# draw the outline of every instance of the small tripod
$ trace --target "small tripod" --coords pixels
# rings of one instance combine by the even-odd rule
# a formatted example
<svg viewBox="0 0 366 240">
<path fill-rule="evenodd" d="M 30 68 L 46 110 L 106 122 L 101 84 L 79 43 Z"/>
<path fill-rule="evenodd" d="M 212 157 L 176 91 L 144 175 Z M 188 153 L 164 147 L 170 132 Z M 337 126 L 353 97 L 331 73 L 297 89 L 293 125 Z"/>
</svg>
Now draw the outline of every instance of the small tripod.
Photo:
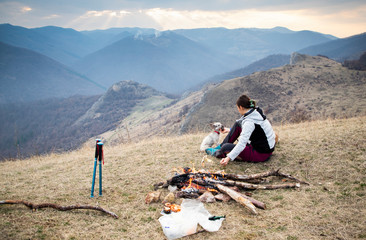
<svg viewBox="0 0 366 240">
<path fill-rule="evenodd" d="M 104 165 L 103 150 L 103 144 L 100 139 L 96 139 L 96 144 L 95 157 L 93 175 L 91 192 L 91 196 L 89 197 L 93 198 L 94 196 L 95 177 L 96 173 L 97 165 L 97 159 L 99 163 L 99 196 L 102 196 L 102 160 Z"/>
</svg>

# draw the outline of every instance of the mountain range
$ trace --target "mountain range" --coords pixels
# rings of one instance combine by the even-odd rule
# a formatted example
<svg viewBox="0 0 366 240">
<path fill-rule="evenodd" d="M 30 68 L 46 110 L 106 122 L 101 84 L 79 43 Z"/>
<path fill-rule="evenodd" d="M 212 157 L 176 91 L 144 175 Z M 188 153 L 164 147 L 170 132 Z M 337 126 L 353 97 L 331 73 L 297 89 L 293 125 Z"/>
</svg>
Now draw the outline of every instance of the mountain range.
<svg viewBox="0 0 366 240">
<path fill-rule="evenodd" d="M 92 54 L 85 57 L 74 65 L 75 70 L 97 81 L 105 86 L 110 86 L 117 81 L 126 80 L 131 80 L 152 86 L 154 88 L 171 93 L 179 93 L 200 81 L 211 76 L 228 70 L 229 66 L 234 67 L 237 59 L 230 56 L 226 56 L 175 33 L 168 31 L 157 36 L 153 35 L 141 36 L 137 37 L 133 36 L 129 36 L 102 49 Z"/>
<path fill-rule="evenodd" d="M 289 54 L 302 48 L 301 46 L 310 46 L 328 42 L 337 38 L 333 36 L 310 31 L 292 31 L 286 28 L 280 27 L 276 27 L 271 29 L 241 28 L 237 29 L 215 28 L 198 29 L 176 30 L 174 31 L 180 34 L 209 47 L 219 49 L 221 51 L 231 55 L 240 57 L 245 65 L 261 59 L 269 55 L 278 54 Z"/>
<path fill-rule="evenodd" d="M 365 51 L 365 33 L 340 40 L 332 36 L 307 31 L 295 32 L 284 28 L 264 29 L 196 29 L 159 32 L 153 29 L 127 28 L 78 32 L 72 29 L 53 27 L 30 29 L 3 24 L 0 27 L 0 81 L 3 87 L 0 91 L 0 135 L 8 144 L 0 148 L 7 157 L 19 157 L 59 150 L 65 150 L 77 148 L 90 138 L 102 137 L 109 143 L 136 140 L 160 134 L 175 134 L 196 131 L 207 131 L 209 121 L 220 121 L 228 126 L 238 116 L 233 105 L 239 94 L 246 93 L 256 99 L 275 124 L 290 121 L 312 120 L 329 117 L 345 117 L 365 114 L 365 96 L 362 91 L 365 86 L 365 72 L 346 68 L 340 63 L 342 59 L 354 59 Z M 290 55 L 293 49 L 301 49 L 314 56 L 295 54 Z"/>
<path fill-rule="evenodd" d="M 33 51 L 27 49 L 16 47 L 0 42 L 0 82 L 2 86 L 0 90 L 0 103 L 21 102 L 27 102 L 50 98 L 62 98 L 77 95 L 84 95 L 88 96 L 102 93 L 106 90 L 103 86 L 81 75 L 70 68 L 50 58 Z"/>
<path fill-rule="evenodd" d="M 272 54 L 290 54 L 295 51 L 314 45 L 336 40 L 334 36 L 308 31 L 292 31 L 288 29 L 279 27 L 271 29 L 233 29 L 217 28 L 178 30 L 161 32 L 153 29 L 133 28 L 117 28 L 104 30 L 84 31 L 79 31 L 52 26 L 30 29 L 8 24 L 0 24 L 0 41 L 6 44 L 30 50 L 51 58 L 71 68 L 76 72 L 87 77 L 107 89 L 114 83 L 124 80 L 133 80 L 170 93 L 180 94 L 194 86 L 215 75 L 236 70 Z"/>
</svg>

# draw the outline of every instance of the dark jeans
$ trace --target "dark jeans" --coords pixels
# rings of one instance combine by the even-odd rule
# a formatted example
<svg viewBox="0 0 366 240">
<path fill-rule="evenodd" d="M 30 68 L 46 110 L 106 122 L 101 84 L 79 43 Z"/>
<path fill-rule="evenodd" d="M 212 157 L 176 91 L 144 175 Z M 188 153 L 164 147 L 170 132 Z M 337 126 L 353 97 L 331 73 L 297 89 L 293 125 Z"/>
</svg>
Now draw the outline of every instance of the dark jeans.
<svg viewBox="0 0 366 240">
<path fill-rule="evenodd" d="M 240 135 L 242 130 L 240 124 L 236 121 L 228 134 L 220 145 L 221 149 L 215 152 L 215 156 L 219 158 L 221 158 L 226 157 L 226 153 L 227 154 L 236 146 L 234 143 L 238 138 Z M 263 162 L 269 159 L 272 154 L 273 153 L 260 153 L 255 150 L 252 145 L 248 144 L 247 144 L 245 148 L 239 155 L 235 160 L 241 161 L 252 162 Z"/>
</svg>

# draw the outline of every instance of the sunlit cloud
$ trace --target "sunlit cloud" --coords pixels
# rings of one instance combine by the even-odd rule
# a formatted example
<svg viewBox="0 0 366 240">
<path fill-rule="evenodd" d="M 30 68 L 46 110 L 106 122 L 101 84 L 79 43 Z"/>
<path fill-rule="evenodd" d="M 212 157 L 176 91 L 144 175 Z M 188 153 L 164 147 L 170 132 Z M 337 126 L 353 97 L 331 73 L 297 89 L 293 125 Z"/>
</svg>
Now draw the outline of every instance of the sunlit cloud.
<svg viewBox="0 0 366 240">
<path fill-rule="evenodd" d="M 54 25 L 82 30 L 105 29 L 115 27 L 133 27 L 154 28 L 158 30 L 184 29 L 217 27 L 234 28 L 272 28 L 278 26 L 286 27 L 294 31 L 305 30 L 310 30 L 334 35 L 338 37 L 345 37 L 366 32 L 366 3 L 352 0 L 346 3 L 342 1 L 304 1 L 298 2 L 283 0 L 277 2 L 266 0 L 260 1 L 238 0 L 212 0 L 211 5 L 207 5 L 209 0 L 193 2 L 188 0 L 184 2 L 170 1 L 134 1 L 134 5 L 129 1 L 123 1 L 117 5 L 117 1 L 106 1 L 107 9 L 102 9 L 99 3 L 97 8 L 92 3 L 85 5 L 70 1 L 70 6 L 56 7 L 51 11 L 49 7 L 55 5 L 50 2 L 45 8 L 42 4 L 30 1 L 26 3 L 6 1 L 0 3 L 0 22 L 7 22 L 27 27 Z"/>
<path fill-rule="evenodd" d="M 146 11 L 146 14 L 150 16 L 161 25 L 164 30 L 182 28 L 206 28 L 215 27 L 238 28 L 272 28 L 278 26 L 283 26 L 295 31 L 306 30 L 318 31 L 325 33 L 334 34 L 339 37 L 343 37 L 364 32 L 366 28 L 365 24 L 361 24 L 366 22 L 366 13 L 365 8 L 360 8 L 355 12 L 347 10 L 330 14 L 326 14 L 309 9 L 278 11 L 268 11 L 253 9 L 236 10 L 226 11 L 178 11 L 171 9 L 154 8 Z M 365 21 L 359 22 L 360 19 L 364 19 Z M 347 25 L 352 27 L 347 30 Z M 342 28 L 342 33 L 339 32 Z"/>
<path fill-rule="evenodd" d="M 304 16 L 306 13 L 299 11 L 291 11 L 278 12 L 250 10 L 213 11 L 177 11 L 170 9 L 161 9 L 157 8 L 146 11 L 146 13 L 160 23 L 164 29 L 188 28 L 207 27 L 222 27 L 233 28 L 252 27 L 254 26 L 260 28 L 273 27 L 285 24 L 287 26 L 292 23 L 300 22 L 305 20 Z"/>
<path fill-rule="evenodd" d="M 68 23 L 66 26 L 81 30 L 85 30 L 104 29 L 115 27 L 140 27 L 161 29 L 160 25 L 156 23 L 154 19 L 147 15 L 145 11 L 140 9 L 140 10 L 131 11 L 123 10 L 113 10 L 93 11 L 89 11 L 73 20 Z"/>
<path fill-rule="evenodd" d="M 54 14 L 47 16 L 44 17 L 42 18 L 47 20 L 60 18 L 62 16 L 55 14 Z"/>
<path fill-rule="evenodd" d="M 32 11 L 32 8 L 28 7 L 29 6 L 25 6 L 21 8 L 21 12 L 25 13 L 26 12 Z"/>
<path fill-rule="evenodd" d="M 131 12 L 123 10 L 118 11 L 108 10 L 105 10 L 101 11 L 89 11 L 80 18 L 100 17 L 106 16 L 109 17 L 118 17 L 116 18 L 127 16 L 125 15 L 131 14 Z"/>
</svg>

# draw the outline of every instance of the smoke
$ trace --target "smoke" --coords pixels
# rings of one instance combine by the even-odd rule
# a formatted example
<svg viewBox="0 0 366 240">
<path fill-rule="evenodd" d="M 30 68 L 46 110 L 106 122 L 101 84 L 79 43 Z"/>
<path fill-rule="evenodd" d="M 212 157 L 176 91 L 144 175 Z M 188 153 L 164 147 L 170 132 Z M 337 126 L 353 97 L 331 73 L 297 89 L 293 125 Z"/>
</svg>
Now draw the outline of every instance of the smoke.
<svg viewBox="0 0 366 240">
<path fill-rule="evenodd" d="M 143 35 L 142 31 L 139 30 L 139 32 L 138 30 L 134 36 L 134 39 L 137 40 L 143 40 Z"/>
<path fill-rule="evenodd" d="M 161 31 L 156 30 L 155 33 L 155 38 L 157 38 L 161 36 Z"/>
</svg>

